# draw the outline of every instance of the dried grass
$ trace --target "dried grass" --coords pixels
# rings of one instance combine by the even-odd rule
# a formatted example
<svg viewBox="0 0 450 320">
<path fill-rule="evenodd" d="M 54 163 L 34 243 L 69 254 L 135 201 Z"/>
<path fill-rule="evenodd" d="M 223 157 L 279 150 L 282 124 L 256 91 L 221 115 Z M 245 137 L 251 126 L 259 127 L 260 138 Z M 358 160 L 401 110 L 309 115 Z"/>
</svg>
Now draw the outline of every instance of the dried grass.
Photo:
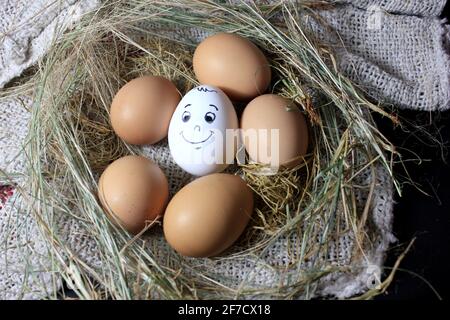
<svg viewBox="0 0 450 320">
<path fill-rule="evenodd" d="M 380 163 L 392 174 L 392 155 L 395 149 L 376 127 L 369 112 L 377 112 L 396 121 L 395 117 L 368 101 L 354 85 L 334 68 L 332 54 L 311 39 L 296 22 L 301 9 L 313 13 L 314 7 L 329 5 L 325 2 L 301 2 L 295 7 L 286 1 L 270 5 L 230 4 L 207 1 L 155 1 L 133 0 L 128 1 L 108 1 L 97 12 L 88 16 L 60 40 L 54 44 L 32 80 L 36 87 L 32 121 L 26 147 L 31 187 L 29 210 L 33 212 L 51 246 L 55 267 L 80 298 L 95 299 L 108 297 L 116 299 L 169 298 L 237 298 L 249 295 L 288 298 L 300 295 L 311 296 L 312 285 L 327 274 L 348 269 L 331 265 L 319 258 L 327 254 L 328 243 L 346 231 L 353 232 L 356 240 L 354 260 L 360 259 L 372 240 L 367 206 L 361 212 L 355 205 L 355 178 L 365 168 L 371 168 Z M 162 75 L 174 81 L 182 94 L 197 84 L 191 66 L 194 43 L 165 40 L 167 35 L 179 28 L 195 27 L 210 32 L 233 32 L 246 36 L 264 48 L 271 61 L 275 79 L 273 90 L 295 101 L 311 122 L 312 151 L 297 168 L 269 177 L 256 174 L 253 166 L 240 166 L 240 171 L 258 196 L 255 217 L 238 247 L 257 256 L 281 236 L 295 232 L 302 238 L 299 258 L 294 262 L 302 275 L 295 284 L 268 290 L 230 288 L 201 273 L 188 276 L 175 268 L 168 257 L 167 265 L 158 264 L 152 253 L 145 249 L 140 238 L 134 238 L 111 223 L 103 212 L 96 195 L 98 174 L 113 160 L 130 153 L 141 153 L 138 148 L 125 144 L 114 135 L 109 122 L 108 112 L 113 96 L 125 82 L 141 74 Z M 87 234 L 96 242 L 102 267 L 95 268 L 86 264 L 62 239 L 58 231 L 57 218 L 61 215 L 71 215 L 82 224 Z M 322 100 L 315 103 L 310 94 L 311 88 L 321 93 Z M 304 270 L 304 262 L 311 259 L 317 261 L 310 270 Z M 362 297 L 372 296 L 380 292 L 375 290 Z M 277 23 L 273 18 L 274 14 L 280 15 Z M 241 252 L 232 252 L 232 256 L 239 256 Z"/>
</svg>

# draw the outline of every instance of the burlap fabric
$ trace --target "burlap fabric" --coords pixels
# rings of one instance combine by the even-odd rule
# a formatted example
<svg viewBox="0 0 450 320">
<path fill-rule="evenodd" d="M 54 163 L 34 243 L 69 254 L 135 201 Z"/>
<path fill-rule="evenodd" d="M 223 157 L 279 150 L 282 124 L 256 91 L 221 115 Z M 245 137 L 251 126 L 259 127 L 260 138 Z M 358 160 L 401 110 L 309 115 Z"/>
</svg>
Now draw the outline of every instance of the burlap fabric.
<svg viewBox="0 0 450 320">
<path fill-rule="evenodd" d="M 311 21 L 310 28 L 317 37 L 336 48 L 340 70 L 355 81 L 371 96 L 381 101 L 405 108 L 429 110 L 441 110 L 449 107 L 448 56 L 446 50 L 447 28 L 438 17 L 444 5 L 445 0 L 403 1 L 342 1 L 342 5 L 332 10 L 323 11 L 322 15 L 330 24 L 332 29 L 321 30 Z M 39 59 L 45 52 L 52 40 L 78 19 L 82 13 L 94 8 L 99 4 L 93 0 L 34 1 L 32 5 L 23 0 L 8 0 L 0 9 L 0 86 L 5 84 Z M 0 298 L 6 299 L 47 297 L 52 295 L 52 263 L 48 260 L 48 245 L 43 241 L 35 222 L 23 207 L 20 194 L 16 193 L 0 208 Z M 392 182 L 383 168 L 377 168 L 375 177 L 368 172 L 361 175 L 359 183 L 367 186 L 373 179 L 377 181 L 369 217 L 378 230 L 374 245 L 360 265 L 353 265 L 350 273 L 328 276 L 320 284 L 315 294 L 321 296 L 347 297 L 364 291 L 379 279 L 386 250 L 394 238 L 392 234 Z M 28 130 L 29 113 L 32 103 L 28 97 L 0 98 L 0 169 L 13 175 L 20 186 L 26 173 L 22 150 Z M 287 266 L 286 251 L 299 242 L 295 239 L 280 239 L 262 259 L 243 259 L 215 266 L 218 277 L 226 277 L 237 282 L 246 279 L 251 285 L 270 286 L 283 281 L 294 281 L 297 275 L 293 272 L 281 275 L 268 266 Z M 157 161 L 169 177 L 173 193 L 192 178 L 174 164 L 168 152 L 167 146 L 164 142 L 156 146 L 144 148 L 149 157 Z M 73 219 L 61 219 L 60 224 L 66 240 L 75 252 L 95 263 L 95 248 Z M 348 263 L 354 243 L 350 235 L 343 235 L 336 243 L 328 258 L 337 264 L 344 265 Z M 172 253 L 157 230 L 149 235 L 153 247 L 158 247 L 161 257 Z M 192 260 L 198 266 L 216 263 L 207 259 Z M 359 195 L 359 202 L 363 204 L 367 194 L 363 190 Z"/>
</svg>

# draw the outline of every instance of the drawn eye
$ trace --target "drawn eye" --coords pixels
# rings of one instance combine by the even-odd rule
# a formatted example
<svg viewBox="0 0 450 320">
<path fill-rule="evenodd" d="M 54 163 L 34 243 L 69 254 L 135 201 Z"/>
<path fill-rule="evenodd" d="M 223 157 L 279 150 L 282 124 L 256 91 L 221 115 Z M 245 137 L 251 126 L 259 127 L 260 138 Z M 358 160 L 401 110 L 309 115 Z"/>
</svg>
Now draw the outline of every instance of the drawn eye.
<svg viewBox="0 0 450 320">
<path fill-rule="evenodd" d="M 207 123 L 211 123 L 214 122 L 214 121 L 216 117 L 216 115 L 215 114 L 211 112 L 208 112 L 206 113 L 204 118 Z"/>
<path fill-rule="evenodd" d="M 185 122 L 189 121 L 191 117 L 191 115 L 189 111 L 185 111 L 182 115 L 182 121 Z"/>
</svg>

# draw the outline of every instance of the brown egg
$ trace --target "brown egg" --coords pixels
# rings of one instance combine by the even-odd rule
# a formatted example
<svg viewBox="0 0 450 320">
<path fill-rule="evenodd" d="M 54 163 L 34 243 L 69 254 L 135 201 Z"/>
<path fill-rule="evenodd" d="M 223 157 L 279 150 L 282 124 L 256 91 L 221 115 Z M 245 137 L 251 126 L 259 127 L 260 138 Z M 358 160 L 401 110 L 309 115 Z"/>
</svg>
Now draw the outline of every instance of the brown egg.
<svg viewBox="0 0 450 320">
<path fill-rule="evenodd" d="M 193 59 L 193 65 L 194 71 L 200 83 L 220 87 L 232 100 L 247 101 L 265 92 L 269 85 L 271 80 L 271 70 L 268 62 L 266 58 L 259 48 L 250 41 L 244 38 L 234 34 L 224 33 L 219 33 L 209 37 L 201 42 L 195 51 Z"/>
<path fill-rule="evenodd" d="M 176 194 L 170 202 L 165 212 L 163 226 L 166 239 L 171 246 L 180 254 L 193 257 L 206 257 L 218 255 L 233 244 L 243 232 L 250 219 L 253 209 L 253 192 L 239 176 L 218 173 L 201 177 L 188 184 Z"/>
<path fill-rule="evenodd" d="M 125 141 L 131 144 L 141 145 L 146 144 L 153 144 L 161 140 L 167 136 L 169 123 L 175 109 L 181 98 L 174 84 L 165 78 L 157 76 L 144 76 L 132 80 L 123 86 L 118 92 L 113 100 L 110 113 L 111 123 L 113 128 L 117 135 Z"/>
<path fill-rule="evenodd" d="M 163 214 L 168 198 L 169 193 L 167 180 L 161 169 L 149 159 L 139 156 L 126 156 L 115 161 L 108 166 L 101 176 L 99 182 L 99 199 L 106 212 L 112 219 L 120 224 L 128 231 L 135 234 L 141 231 L 145 226 L 147 222 L 152 222 Z"/>
<path fill-rule="evenodd" d="M 280 96 L 272 94 L 267 94 L 258 97 L 251 101 L 245 108 L 241 118 L 241 127 L 243 135 L 243 142 L 251 160 L 260 163 L 268 165 L 274 158 L 272 151 L 278 154 L 278 161 L 281 166 L 292 167 L 300 163 L 301 157 L 306 154 L 308 146 L 308 130 L 305 118 L 298 108 L 289 100 Z M 279 148 L 273 143 L 271 137 L 271 129 L 279 129 Z M 265 133 L 259 129 L 267 129 L 267 140 Z"/>
</svg>

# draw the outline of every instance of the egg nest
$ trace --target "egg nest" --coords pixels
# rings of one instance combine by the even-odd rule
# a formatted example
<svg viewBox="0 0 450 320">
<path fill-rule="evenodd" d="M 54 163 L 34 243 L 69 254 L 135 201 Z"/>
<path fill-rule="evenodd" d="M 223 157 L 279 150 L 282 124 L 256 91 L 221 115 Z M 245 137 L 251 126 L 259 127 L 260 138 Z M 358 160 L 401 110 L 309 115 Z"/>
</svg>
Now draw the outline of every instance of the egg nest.
<svg viewBox="0 0 450 320">
<path fill-rule="evenodd" d="M 31 79 L 36 88 L 31 128 L 27 146 L 29 164 L 36 169 L 31 174 L 31 198 L 39 202 L 38 221 L 55 257 L 57 272 L 81 298 L 141 299 L 154 298 L 308 298 L 324 295 L 327 284 L 343 275 L 356 275 L 366 254 L 373 251 L 381 235 L 372 214 L 375 188 L 390 188 L 392 172 L 388 155 L 394 149 L 375 127 L 371 111 L 396 119 L 365 99 L 357 89 L 335 69 L 331 52 L 306 34 L 295 18 L 300 11 L 314 14 L 315 4 L 306 3 L 294 7 L 287 3 L 270 5 L 234 4 L 198 1 L 106 1 L 98 11 L 86 17 L 52 46 Z M 255 194 L 255 211 L 251 222 L 237 243 L 218 257 L 203 259 L 184 258 L 165 245 L 160 225 L 155 225 L 134 237 L 110 222 L 102 210 L 97 197 L 98 177 L 108 164 L 124 155 L 139 154 L 154 159 L 168 175 L 172 194 L 192 179 L 172 164 L 165 142 L 142 148 L 126 144 L 114 134 L 109 119 L 110 102 L 121 86 L 133 78 L 146 74 L 160 75 L 172 80 L 183 95 L 198 84 L 192 71 L 192 56 L 199 38 L 215 32 L 234 32 L 248 38 L 263 49 L 271 64 L 273 75 L 270 91 L 291 99 L 309 121 L 311 139 L 309 152 L 298 166 L 270 176 L 257 174 L 257 165 L 233 165 L 226 172 L 242 175 Z M 65 233 L 68 218 L 79 226 L 76 237 L 83 246 L 91 248 L 86 255 Z M 382 282 L 368 296 L 382 292 L 387 284 Z M 388 179 L 381 182 L 376 176 L 379 172 Z M 238 112 L 244 107 L 236 104 Z"/>
</svg>

